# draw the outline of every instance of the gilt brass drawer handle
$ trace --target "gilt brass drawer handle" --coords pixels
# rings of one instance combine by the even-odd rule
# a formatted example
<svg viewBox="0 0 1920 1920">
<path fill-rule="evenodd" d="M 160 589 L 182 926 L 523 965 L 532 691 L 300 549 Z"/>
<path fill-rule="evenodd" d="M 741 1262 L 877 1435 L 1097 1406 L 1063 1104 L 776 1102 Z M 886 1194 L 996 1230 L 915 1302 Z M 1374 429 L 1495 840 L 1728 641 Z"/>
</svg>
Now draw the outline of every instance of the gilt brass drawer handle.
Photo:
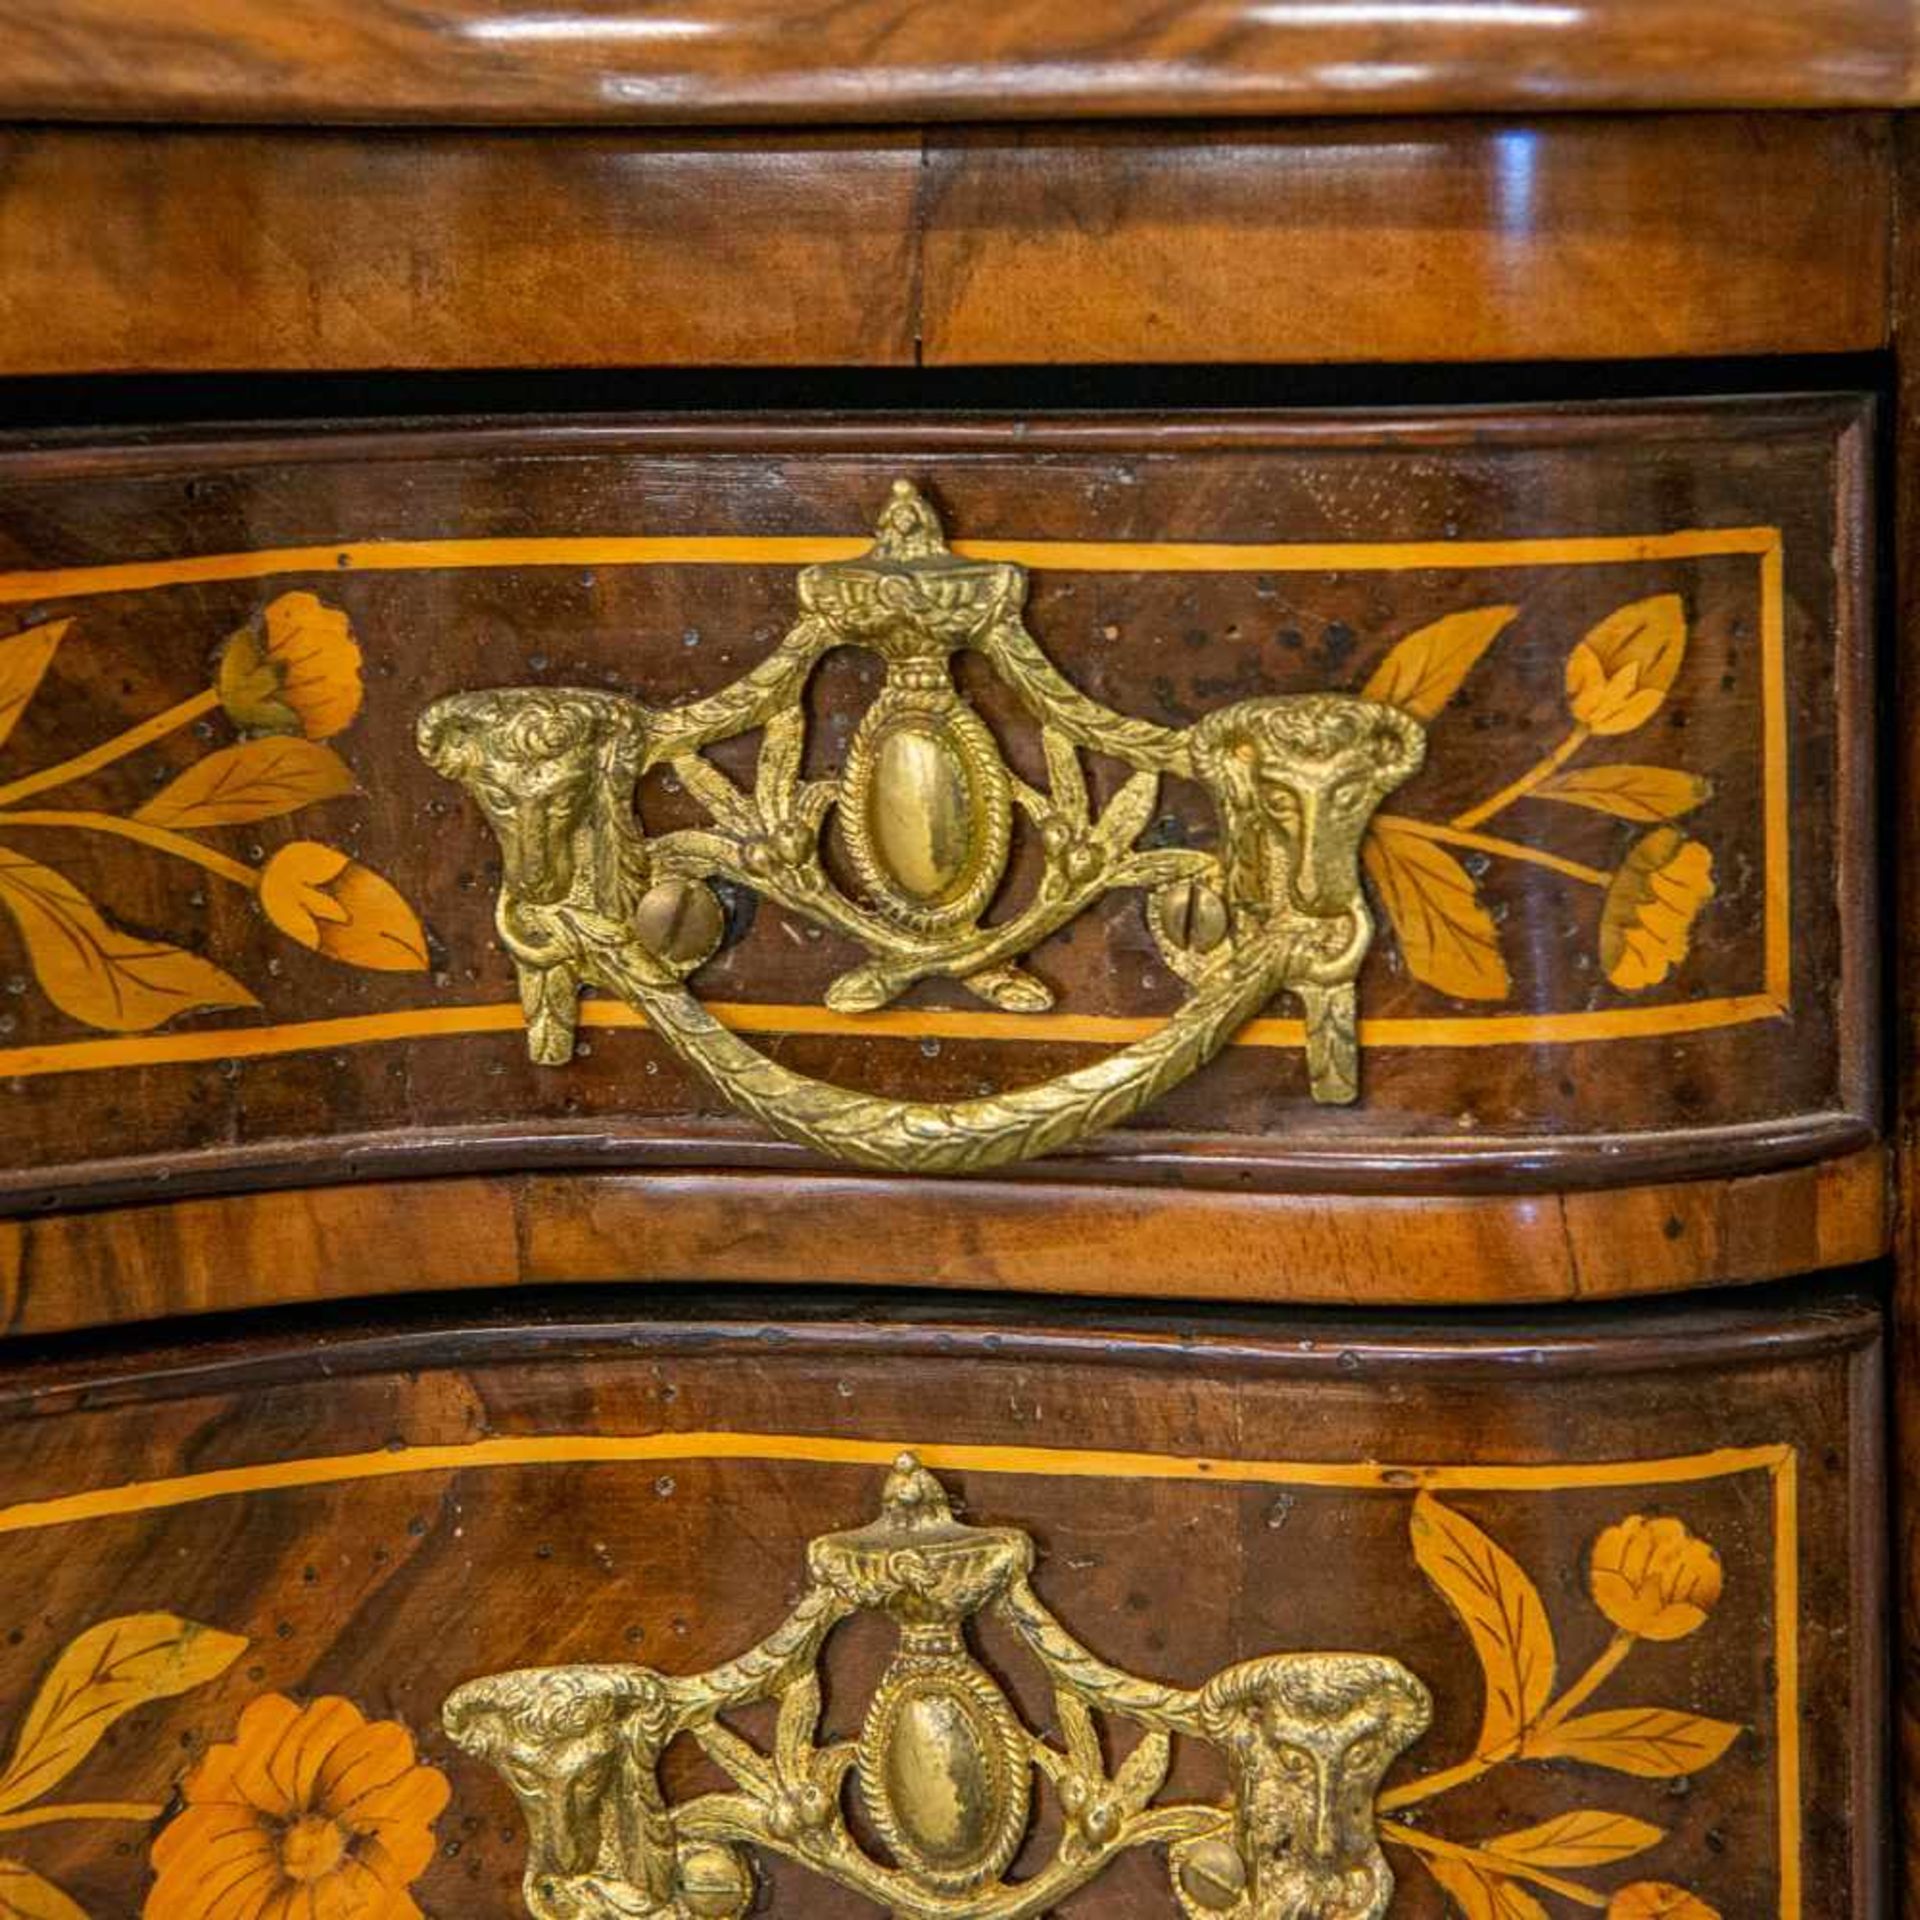
<svg viewBox="0 0 1920 1920">
<path fill-rule="evenodd" d="M 1374 932 L 1359 880 L 1359 848 L 1377 806 L 1421 765 L 1426 737 L 1420 721 L 1379 701 L 1337 692 L 1249 699 L 1175 730 L 1108 710 L 1059 674 L 1023 623 L 1024 569 L 952 555 L 929 503 L 897 481 L 868 555 L 800 573 L 800 618 L 769 658 L 720 692 L 668 709 L 598 690 L 527 688 L 466 692 L 434 703 L 418 724 L 421 753 L 477 800 L 503 848 L 497 927 L 517 966 L 534 1059 L 558 1066 L 572 1055 L 579 988 L 591 983 L 639 1007 L 663 1041 L 737 1106 L 785 1137 L 860 1165 L 920 1172 L 964 1173 L 1044 1154 L 1126 1119 L 1206 1063 L 1279 991 L 1301 1004 L 1312 1094 L 1325 1103 L 1357 1098 L 1355 981 Z M 842 1013 L 876 1010 L 922 979 L 952 978 L 1004 1011 L 1042 1012 L 1053 996 L 1020 960 L 1113 889 L 1142 889 L 1152 938 L 1191 996 L 1158 1032 L 1094 1064 L 1038 1085 L 943 1105 L 876 1097 L 807 1078 L 769 1060 L 711 1017 L 681 983 L 718 947 L 725 919 L 711 880 L 739 882 L 859 947 L 867 957 L 830 986 L 827 1002 Z M 835 779 L 805 777 L 805 685 L 824 653 L 846 645 L 878 654 L 887 672 Z M 977 652 L 1040 724 L 1049 784 L 1043 793 L 1016 776 L 953 680 L 953 655 Z M 1200 782 L 1219 816 L 1220 852 L 1141 847 L 1164 772 Z M 699 829 L 649 835 L 635 813 L 637 779 L 665 763 L 711 818 Z M 1016 808 L 1037 829 L 1045 865 L 1032 897 L 1007 919 L 981 924 L 1005 877 Z M 756 780 L 748 793 L 701 755 L 708 744 L 762 728 Z M 1079 754 L 1109 755 L 1136 770 L 1096 814 Z M 822 863 L 821 834 L 831 813 L 863 899 L 849 898 Z"/>
<path fill-rule="evenodd" d="M 789 1618 L 754 1649 L 704 1673 L 675 1677 L 637 1666 L 583 1666 L 501 1673 L 460 1687 L 444 1709 L 451 1738 L 502 1769 L 531 1829 L 525 1900 L 538 1920 L 739 1920 L 754 1898 L 751 1847 L 781 1855 L 866 1897 L 898 1920 L 1037 1920 L 1133 1847 L 1165 1845 L 1176 1899 L 1187 1920 L 1381 1920 L 1395 1887 L 1377 1832 L 1375 1800 L 1383 1772 L 1429 1725 L 1429 1690 L 1400 1662 L 1377 1654 L 1292 1652 L 1242 1662 L 1191 1691 L 1136 1678 L 1101 1661 L 1051 1614 L 1029 1584 L 1035 1548 L 1024 1531 L 959 1523 L 938 1481 L 905 1454 L 889 1477 L 877 1521 L 811 1543 L 808 1586 Z M 863 1610 L 887 1614 L 901 1635 L 855 1739 L 819 1746 L 820 1653 L 831 1630 Z M 1052 1680 L 1061 1746 L 1033 1734 L 967 1645 L 966 1622 L 992 1611 Z M 1219 1748 L 1232 1790 L 1225 1803 L 1155 1803 L 1181 1735 Z M 1066 1816 L 1052 1860 L 1017 1883 L 1003 1879 L 1029 1829 L 1033 1767 L 1050 1779 Z M 735 1787 L 669 1807 L 657 1773 L 666 1747 L 691 1735 Z M 730 1730 L 720 1715 L 766 1700 L 779 1702 L 771 1755 Z M 893 1865 L 875 1860 L 848 1829 L 842 1806 L 849 1775 Z M 1108 1773 L 1095 1715 L 1126 1719 L 1143 1731 L 1127 1757 Z"/>
</svg>

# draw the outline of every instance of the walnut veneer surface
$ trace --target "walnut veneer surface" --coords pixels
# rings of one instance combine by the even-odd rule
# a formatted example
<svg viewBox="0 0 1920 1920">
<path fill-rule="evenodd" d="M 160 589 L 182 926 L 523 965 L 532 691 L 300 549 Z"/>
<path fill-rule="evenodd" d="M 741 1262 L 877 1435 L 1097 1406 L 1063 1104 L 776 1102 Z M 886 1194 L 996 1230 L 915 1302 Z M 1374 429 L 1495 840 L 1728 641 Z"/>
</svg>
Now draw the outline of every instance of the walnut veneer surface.
<svg viewBox="0 0 1920 1920">
<path fill-rule="evenodd" d="M 941 8 L 24 5 L 0 3 L 0 1510 L 20 1589 L 0 1652 L 0 1910 L 43 1920 L 737 1920 L 748 1911 L 933 1920 L 1424 1920 L 1857 1920 L 1920 1909 L 1915 1560 L 1914 768 L 1920 164 L 1913 9 L 1884 0 L 1711 9 L 1686 0 Z"/>
</svg>

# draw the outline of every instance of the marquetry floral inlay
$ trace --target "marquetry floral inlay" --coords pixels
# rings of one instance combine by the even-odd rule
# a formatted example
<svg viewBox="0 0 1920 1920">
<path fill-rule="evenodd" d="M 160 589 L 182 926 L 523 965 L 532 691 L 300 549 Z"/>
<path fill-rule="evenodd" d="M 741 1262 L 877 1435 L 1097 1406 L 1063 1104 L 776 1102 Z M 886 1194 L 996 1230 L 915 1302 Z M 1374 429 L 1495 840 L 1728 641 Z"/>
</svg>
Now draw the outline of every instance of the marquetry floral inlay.
<svg viewBox="0 0 1920 1920">
<path fill-rule="evenodd" d="M 448 1782 L 437 1770 L 417 1763 L 410 1733 L 394 1721 L 369 1721 L 344 1698 L 321 1698 L 303 1708 L 278 1693 L 252 1700 L 241 1716 L 234 1742 L 214 1746 L 184 1783 L 185 1810 L 163 1831 L 151 1855 L 158 1875 L 142 1912 L 151 1920 L 422 1920 L 409 1888 L 434 1857 L 433 1824 L 449 1800 Z"/>
<path fill-rule="evenodd" d="M 1678 675 L 1688 638 L 1684 604 L 1674 593 L 1625 604 L 1595 624 L 1570 650 L 1564 676 L 1569 728 L 1549 750 L 1515 778 L 1443 823 L 1388 813 L 1375 815 L 1361 855 L 1411 975 L 1457 1000 L 1504 1001 L 1513 989 L 1497 925 L 1461 853 L 1523 862 L 1601 893 L 1597 947 L 1607 980 L 1621 991 L 1638 992 L 1662 983 L 1688 956 L 1696 918 L 1715 892 L 1712 854 L 1673 824 L 1712 795 L 1708 779 L 1676 768 L 1625 762 L 1575 763 L 1593 741 L 1636 732 L 1662 709 Z M 1519 609 L 1501 605 L 1449 616 L 1402 639 L 1366 685 L 1364 694 L 1430 723 L 1449 702 Z M 1527 799 L 1578 808 L 1650 829 L 1634 839 L 1611 872 L 1563 857 L 1529 841 L 1485 833 L 1485 824 Z"/>
<path fill-rule="evenodd" d="M 73 1820 L 148 1824 L 160 1818 L 164 1807 L 145 1801 L 49 1801 L 48 1796 L 84 1763 L 117 1722 L 136 1709 L 189 1692 L 224 1673 L 247 1647 L 247 1639 L 165 1613 L 145 1613 L 106 1620 L 84 1631 L 63 1649 L 44 1678 L 16 1732 L 11 1753 L 0 1776 L 0 1836 Z M 0 1914 L 11 1920 L 89 1920 L 84 1910 L 52 1881 L 17 1859 L 0 1857 Z"/>
<path fill-rule="evenodd" d="M 180 1783 L 184 1805 L 160 1832 L 150 1855 L 155 1877 L 141 1910 L 145 1920 L 422 1920 L 409 1889 L 433 1859 L 433 1827 L 450 1795 L 444 1775 L 418 1761 L 409 1731 L 395 1721 L 370 1721 L 347 1700 L 328 1697 L 303 1705 L 269 1692 L 243 1709 L 233 1740 L 211 1747 Z M 91 1920 L 85 1909 L 53 1880 L 11 1855 L 13 1835 L 56 1824 L 97 1821 L 152 1827 L 170 1813 L 161 1801 L 49 1799 L 127 1715 L 206 1685 L 227 1672 L 250 1644 L 246 1638 L 164 1612 L 110 1618 L 81 1632 L 56 1657 L 30 1701 L 0 1779 L 0 1920 Z"/>
<path fill-rule="evenodd" d="M 1534 1825 L 1464 1843 L 1427 1832 L 1395 1814 L 1432 1802 L 1503 1767 L 1553 1760 L 1649 1780 L 1684 1780 L 1717 1762 L 1744 1729 L 1684 1708 L 1644 1705 L 1588 1707 L 1641 1643 L 1680 1641 L 1703 1628 L 1722 1595 L 1724 1572 L 1717 1552 L 1675 1517 L 1634 1515 L 1604 1529 L 1590 1551 L 1587 1572 L 1591 1599 L 1615 1630 L 1598 1657 L 1562 1687 L 1554 1631 L 1540 1591 L 1515 1559 L 1462 1513 L 1423 1493 L 1415 1501 L 1410 1530 L 1415 1560 L 1466 1629 L 1484 1673 L 1484 1706 L 1480 1733 L 1465 1759 L 1380 1794 L 1381 1838 L 1417 1852 L 1464 1920 L 1547 1920 L 1543 1896 L 1617 1920 L 1720 1920 L 1719 1912 L 1689 1890 L 1663 1882 L 1637 1880 L 1606 1895 L 1586 1875 L 1648 1853 L 1667 1838 L 1664 1828 L 1605 1807 L 1579 1807 Z"/>
<path fill-rule="evenodd" d="M 425 938 L 415 912 L 388 881 L 335 846 L 307 839 L 290 842 L 268 857 L 235 858 L 207 836 L 283 816 L 357 790 L 355 775 L 327 741 L 354 721 L 365 697 L 360 652 L 345 614 L 306 591 L 281 595 L 224 644 L 211 686 L 101 743 L 0 785 L 0 908 L 11 919 L 35 978 L 50 1001 L 75 1021 L 109 1031 L 146 1032 L 185 1012 L 258 1005 L 254 991 L 205 955 L 123 925 L 62 871 L 18 850 L 12 840 L 54 830 L 127 839 L 255 895 L 267 920 L 284 936 L 345 965 L 385 971 L 422 971 L 429 965 Z M 77 784 L 220 712 L 243 738 L 202 754 L 143 804 L 126 811 L 22 804 L 51 790 Z M 61 619 L 0 640 L 0 747 L 33 699 L 73 623 Z"/>
</svg>

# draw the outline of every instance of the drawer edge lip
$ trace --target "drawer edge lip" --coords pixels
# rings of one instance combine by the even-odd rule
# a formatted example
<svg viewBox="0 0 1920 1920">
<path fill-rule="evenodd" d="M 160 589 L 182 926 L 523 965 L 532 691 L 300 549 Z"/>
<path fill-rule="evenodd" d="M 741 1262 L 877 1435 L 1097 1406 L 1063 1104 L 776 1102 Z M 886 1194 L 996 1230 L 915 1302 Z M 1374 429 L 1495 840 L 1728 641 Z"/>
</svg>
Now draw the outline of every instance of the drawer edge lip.
<svg viewBox="0 0 1920 1920">
<path fill-rule="evenodd" d="M 1652 426 L 1678 437 L 1711 440 L 1769 432 L 1834 431 L 1873 421 L 1881 399 L 1872 387 L 1848 384 L 1565 400 L 1476 401 L 1450 405 L 1261 406 L 1248 410 L 1138 408 L 1032 412 L 995 405 L 960 411 L 890 406 L 869 412 L 769 411 L 559 413 L 503 422 L 497 415 L 407 415 L 0 431 L 0 463 L 29 477 L 52 477 L 74 470 L 118 475 L 170 470 L 185 460 L 235 467 L 430 457 L 446 449 L 492 457 L 563 456 L 572 451 L 699 452 L 745 456 L 770 452 L 861 454 L 1053 453 L 1125 448 L 1293 450 L 1325 444 L 1396 446 L 1471 436 L 1511 446 L 1636 438 Z"/>
<path fill-rule="evenodd" d="M 1239 1139 L 1129 1131 L 1117 1142 L 1002 1170 L 988 1178 L 925 1182 L 901 1175 L 888 1183 L 942 1187 L 955 1193 L 1039 1185 L 1069 1193 L 1110 1188 L 1220 1192 L 1255 1200 L 1291 1196 L 1402 1199 L 1469 1194 L 1491 1198 L 1598 1192 L 1687 1180 L 1732 1180 L 1837 1160 L 1879 1144 L 1881 1135 L 1869 1114 L 1838 1107 L 1785 1120 L 1640 1134 L 1379 1138 L 1360 1152 L 1343 1146 L 1256 1148 Z M 602 1126 L 488 1125 L 436 1129 L 431 1136 L 394 1131 L 257 1141 L 181 1154 L 160 1153 L 78 1166 L 0 1169 L 0 1219 L 259 1192 L 434 1178 L 564 1175 L 635 1176 L 738 1172 L 804 1176 L 845 1172 L 837 1162 L 721 1119 L 705 1129 L 621 1135 Z"/>
<path fill-rule="evenodd" d="M 662 1295 L 645 1312 L 558 1304 L 551 1319 L 532 1318 L 519 1302 L 423 1313 L 423 1324 L 395 1327 L 384 1320 L 311 1322 L 304 1315 L 262 1330 L 238 1327 L 142 1350 L 138 1328 L 106 1351 L 78 1351 L 71 1340 L 0 1351 L 0 1422 L 57 1412 L 65 1401 L 94 1412 L 129 1399 L 176 1398 L 383 1372 L 422 1374 L 508 1364 L 737 1355 L 807 1360 L 1016 1358 L 1024 1361 L 1145 1368 L 1216 1378 L 1223 1374 L 1328 1382 L 1362 1380 L 1372 1371 L 1503 1378 L 1732 1370 L 1751 1365 L 1880 1352 L 1887 1328 L 1879 1303 L 1865 1291 L 1803 1287 L 1756 1302 L 1671 1300 L 1634 1309 L 1572 1310 L 1544 1319 L 1421 1314 L 1400 1319 L 1323 1310 L 1276 1325 L 1223 1313 L 1203 1322 L 1155 1311 L 1152 1303 L 999 1300 L 986 1296 L 897 1296 L 879 1303 L 849 1292 L 768 1299 L 749 1289 Z"/>
</svg>

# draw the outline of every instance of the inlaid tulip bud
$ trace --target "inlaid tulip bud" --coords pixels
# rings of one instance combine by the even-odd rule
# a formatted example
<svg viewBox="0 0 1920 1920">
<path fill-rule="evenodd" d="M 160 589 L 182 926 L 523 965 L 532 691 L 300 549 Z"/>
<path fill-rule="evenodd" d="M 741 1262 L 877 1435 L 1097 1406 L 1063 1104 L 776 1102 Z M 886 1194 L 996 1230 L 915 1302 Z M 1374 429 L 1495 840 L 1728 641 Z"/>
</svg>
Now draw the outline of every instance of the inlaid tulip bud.
<svg viewBox="0 0 1920 1920">
<path fill-rule="evenodd" d="M 262 873 L 259 886 L 260 903 L 272 923 L 296 942 L 347 965 L 382 971 L 425 971 L 429 961 L 424 933 L 416 916 L 392 884 L 333 846 L 298 840 L 276 851 Z"/>
<path fill-rule="evenodd" d="M 275 599 L 256 622 L 232 635 L 221 652 L 215 688 L 230 721 L 242 731 L 326 739 L 344 730 L 358 714 L 363 699 L 362 656 L 345 613 L 306 592 L 293 592 Z"/>
<path fill-rule="evenodd" d="M 1639 1638 L 1668 1642 L 1688 1636 L 1703 1625 L 1722 1594 L 1723 1574 L 1720 1558 L 1710 1544 L 1692 1535 L 1679 1519 L 1635 1515 L 1605 1530 L 1594 1545 L 1590 1566 L 1590 1587 L 1597 1606 L 1616 1627 Z"/>
<path fill-rule="evenodd" d="M 1593 734 L 1604 735 L 1627 733 L 1644 724 L 1661 706 L 1679 671 L 1687 640 L 1684 606 L 1678 595 L 1667 594 L 1626 605 L 1596 624 L 1573 649 L 1566 667 L 1565 688 L 1574 720 Z"/>
</svg>

